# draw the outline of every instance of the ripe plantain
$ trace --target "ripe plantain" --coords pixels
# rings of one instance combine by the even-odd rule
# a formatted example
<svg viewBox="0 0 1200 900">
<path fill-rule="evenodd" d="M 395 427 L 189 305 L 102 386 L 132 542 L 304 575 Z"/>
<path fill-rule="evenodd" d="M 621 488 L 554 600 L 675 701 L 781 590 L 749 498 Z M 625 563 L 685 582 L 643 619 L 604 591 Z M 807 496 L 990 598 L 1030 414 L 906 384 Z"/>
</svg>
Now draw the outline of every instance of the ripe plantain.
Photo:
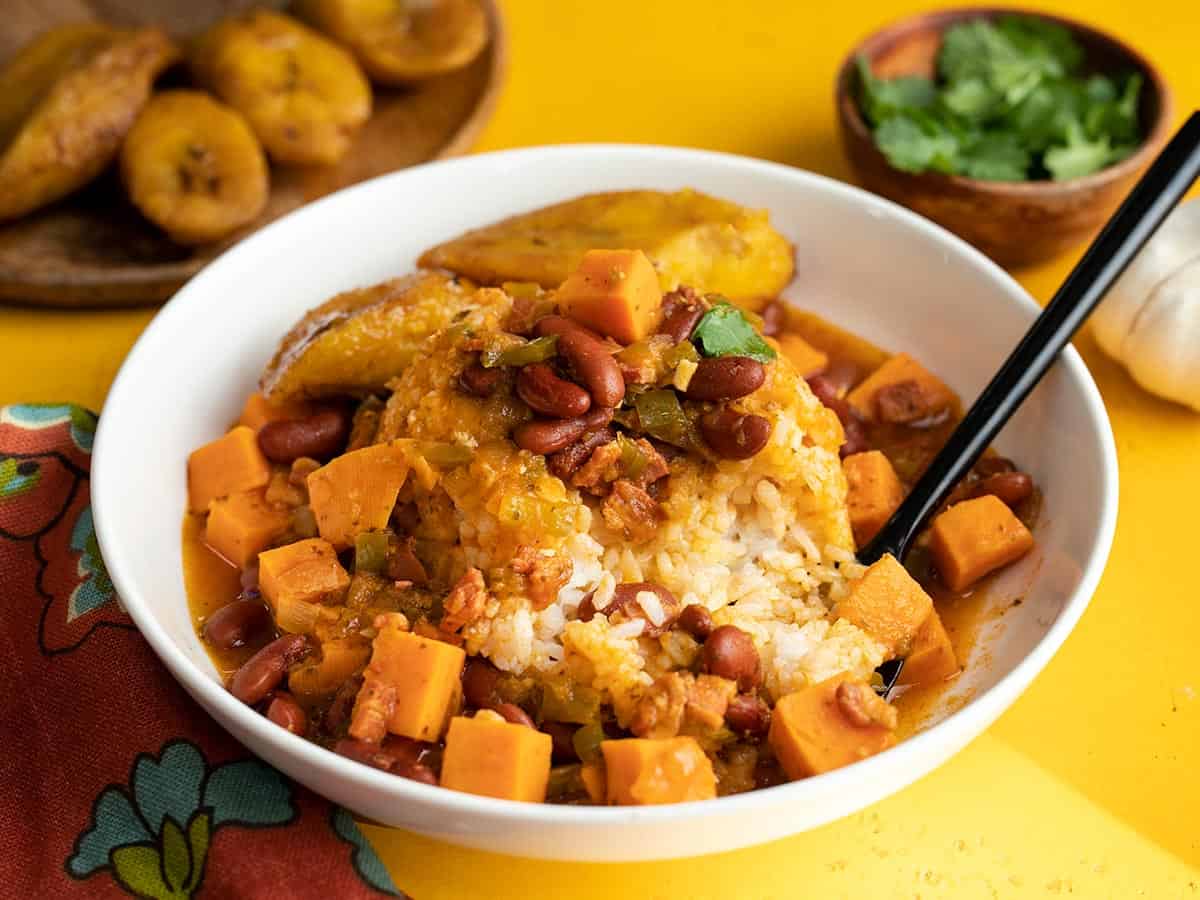
<svg viewBox="0 0 1200 900">
<path fill-rule="evenodd" d="M 467 66 L 481 51 L 488 41 L 487 21 L 478 0 L 298 0 L 296 7 L 300 15 L 350 48 L 371 77 L 382 84 L 403 85 Z"/>
<path fill-rule="evenodd" d="M 273 160 L 300 165 L 336 163 L 348 150 L 355 134 L 371 115 L 371 93 L 367 79 L 350 53 L 289 16 L 265 10 L 257 10 L 222 20 L 195 40 L 189 59 L 197 81 L 244 115 Z"/>
<path fill-rule="evenodd" d="M 85 63 L 59 76 L 23 122 L 0 158 L 0 221 L 19 217 L 69 194 L 99 174 L 117 154 L 122 140 L 148 98 L 152 83 L 157 74 L 178 57 L 178 50 L 162 30 L 146 28 L 119 33 L 112 42 L 91 54 Z M 48 73 L 55 65 L 47 64 Z"/>
<path fill-rule="evenodd" d="M 158 94 L 146 105 L 125 140 L 120 156 L 121 174 L 134 203 L 147 218 L 165 230 L 172 239 L 181 244 L 195 244 L 216 240 L 258 217 L 266 203 L 269 189 L 267 163 L 261 146 L 243 116 L 200 91 L 176 90 Z"/>
</svg>

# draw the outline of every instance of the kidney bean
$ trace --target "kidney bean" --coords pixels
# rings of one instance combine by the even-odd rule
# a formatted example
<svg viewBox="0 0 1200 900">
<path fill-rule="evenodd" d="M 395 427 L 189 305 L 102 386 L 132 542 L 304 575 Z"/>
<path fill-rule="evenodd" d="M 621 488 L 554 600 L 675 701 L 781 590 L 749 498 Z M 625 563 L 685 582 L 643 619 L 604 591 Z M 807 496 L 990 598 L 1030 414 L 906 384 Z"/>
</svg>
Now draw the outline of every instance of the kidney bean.
<svg viewBox="0 0 1200 900">
<path fill-rule="evenodd" d="M 766 336 L 776 336 L 782 331 L 787 319 L 786 308 L 782 302 L 775 300 L 764 307 L 760 314 L 762 321 L 762 333 Z"/>
<path fill-rule="evenodd" d="M 429 580 L 426 569 L 414 552 L 409 541 L 402 541 L 389 546 L 386 562 L 386 575 L 394 581 L 407 581 L 419 586 L 427 584 Z"/>
<path fill-rule="evenodd" d="M 390 769 L 393 774 L 430 785 L 438 785 L 438 779 L 432 768 L 425 761 L 432 753 L 429 745 L 403 737 L 391 736 L 384 742 L 384 748 L 393 758 Z"/>
<path fill-rule="evenodd" d="M 340 452 L 345 445 L 351 426 L 351 417 L 344 408 L 327 408 L 301 419 L 279 420 L 267 423 L 258 431 L 258 444 L 264 455 L 273 462 L 289 464 L 301 457 L 309 457 L 320 460 L 328 459 Z"/>
<path fill-rule="evenodd" d="M 659 585 L 647 582 L 617 584 L 609 603 L 602 609 L 597 610 L 594 603 L 594 591 L 585 596 L 578 610 L 580 620 L 589 621 L 597 611 L 608 616 L 619 611 L 626 619 L 642 619 L 646 624 L 642 634 L 648 637 L 656 637 L 671 629 L 680 615 L 681 605 L 673 593 Z M 641 592 L 651 592 L 657 596 L 663 609 L 664 619 L 661 624 L 656 625 L 649 620 L 645 611 L 637 598 Z"/>
<path fill-rule="evenodd" d="M 286 692 L 276 691 L 270 700 L 266 710 L 266 718 L 288 731 L 297 735 L 304 735 L 307 729 L 307 715 L 294 698 Z"/>
<path fill-rule="evenodd" d="M 865 427 L 855 414 L 851 412 L 847 420 L 843 423 L 844 441 L 839 450 L 840 457 L 844 457 L 868 450 L 869 448 Z"/>
<path fill-rule="evenodd" d="M 672 339 L 676 344 L 689 340 L 696 326 L 705 313 L 705 309 L 697 302 L 690 304 L 685 302 L 677 303 L 664 317 L 658 329 L 658 333 L 666 335 Z"/>
<path fill-rule="evenodd" d="M 528 727 L 537 730 L 537 727 L 532 719 L 525 711 L 515 704 L 505 702 L 497 704 L 491 708 L 509 723 Z"/>
<path fill-rule="evenodd" d="M 562 335 L 568 332 L 579 332 L 591 338 L 598 343 L 603 344 L 605 339 L 593 330 L 567 317 L 556 315 L 552 315 L 541 318 L 534 326 L 533 332 L 536 337 L 543 337 L 553 335 Z"/>
<path fill-rule="evenodd" d="M 390 770 L 393 774 L 428 785 L 437 786 L 439 782 L 437 775 L 428 765 L 420 762 L 411 762 L 399 758 Z"/>
<path fill-rule="evenodd" d="M 268 608 L 262 603 L 256 600 L 237 600 L 218 609 L 205 621 L 202 629 L 205 640 L 215 648 L 225 650 L 241 647 L 268 629 L 272 620 Z"/>
<path fill-rule="evenodd" d="M 560 418 L 570 418 L 582 415 L 591 407 L 591 396 L 577 385 L 558 376 L 547 363 L 534 363 L 522 367 L 517 377 L 516 386 L 518 396 L 536 412 Z"/>
<path fill-rule="evenodd" d="M 513 433 L 513 441 L 521 448 L 537 454 L 548 455 L 573 444 L 589 432 L 603 428 L 611 422 L 614 409 L 608 408 L 594 409 L 582 416 L 569 419 L 537 420 L 526 422 L 516 428 Z"/>
<path fill-rule="evenodd" d="M 703 415 L 699 421 L 699 430 L 708 446 L 721 458 L 738 460 L 752 458 L 765 447 L 770 437 L 772 426 L 769 420 L 757 415 L 741 413 L 728 407 Z"/>
<path fill-rule="evenodd" d="M 834 411 L 843 427 L 844 441 L 839 452 L 841 458 L 869 449 L 865 427 L 857 415 L 840 395 L 838 387 L 832 379 L 825 374 L 812 376 L 806 379 L 815 396 L 827 407 Z"/>
<path fill-rule="evenodd" d="M 725 713 L 726 722 L 735 733 L 755 737 L 761 737 L 767 734 L 770 724 L 770 708 L 756 694 L 739 694 L 730 700 Z"/>
<path fill-rule="evenodd" d="M 463 696 L 468 705 L 478 708 L 491 708 L 497 701 L 496 689 L 500 674 L 499 670 L 489 662 L 481 657 L 470 657 L 466 662 L 462 676 Z"/>
<path fill-rule="evenodd" d="M 333 749 L 335 753 L 384 771 L 390 771 L 395 761 L 395 756 L 384 749 L 381 745 L 351 738 L 343 738 L 336 743 Z"/>
<path fill-rule="evenodd" d="M 990 494 L 995 495 L 1007 505 L 1013 508 L 1029 497 L 1033 492 L 1034 486 L 1032 478 L 1025 472 L 999 472 L 983 478 L 972 490 L 970 496 L 974 498 Z"/>
<path fill-rule="evenodd" d="M 287 634 L 269 643 L 243 664 L 232 677 L 229 689 L 235 697 L 248 705 L 256 705 L 282 683 L 288 667 L 304 658 L 310 650 L 307 636 L 299 634 Z"/>
<path fill-rule="evenodd" d="M 558 353 L 571 367 L 575 374 L 587 389 L 596 405 L 603 407 L 618 407 L 625 396 L 626 386 L 619 366 L 605 345 L 581 331 L 567 331 L 560 335 L 557 346 Z"/>
<path fill-rule="evenodd" d="M 613 429 L 606 427 L 585 436 L 577 442 L 547 457 L 547 467 L 550 472 L 562 480 L 567 481 L 590 457 L 594 450 L 615 440 L 617 435 Z"/>
<path fill-rule="evenodd" d="M 749 634 L 732 625 L 725 625 L 714 629 L 705 642 L 702 651 L 702 666 L 705 672 L 737 682 L 740 692 L 752 692 L 761 682 L 761 666 L 758 652 Z"/>
<path fill-rule="evenodd" d="M 561 763 L 568 763 L 578 761 L 578 755 L 574 747 L 573 738 L 575 733 L 579 726 L 567 723 L 557 722 L 544 722 L 541 730 L 550 735 L 552 739 L 552 756 L 554 761 Z"/>
<path fill-rule="evenodd" d="M 701 359 L 689 382 L 685 393 L 690 399 L 706 401 L 718 401 L 740 398 L 757 390 L 765 380 L 765 368 L 762 363 L 748 357 L 725 356 Z"/>
<path fill-rule="evenodd" d="M 504 377 L 504 371 L 501 367 L 486 368 L 477 362 L 469 364 L 459 375 L 458 382 L 461 389 L 467 393 L 480 398 L 490 397 L 498 388 Z"/>
<path fill-rule="evenodd" d="M 998 456 L 989 456 L 979 459 L 974 466 L 974 471 L 981 479 L 992 475 L 1016 471 L 1016 466 L 1011 460 Z"/>
<path fill-rule="evenodd" d="M 704 642 L 712 632 L 714 625 L 710 612 L 704 606 L 697 604 L 691 604 L 683 610 L 676 624 L 680 628 L 689 634 L 699 642 Z"/>
</svg>

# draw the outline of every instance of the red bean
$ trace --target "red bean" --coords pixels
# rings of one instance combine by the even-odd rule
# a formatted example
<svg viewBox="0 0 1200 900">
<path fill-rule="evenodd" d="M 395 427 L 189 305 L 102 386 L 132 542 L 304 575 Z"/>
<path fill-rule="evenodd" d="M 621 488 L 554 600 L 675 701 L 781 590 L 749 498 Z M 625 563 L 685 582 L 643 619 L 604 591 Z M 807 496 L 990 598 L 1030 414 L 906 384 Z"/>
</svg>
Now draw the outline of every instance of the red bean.
<svg viewBox="0 0 1200 900">
<path fill-rule="evenodd" d="M 815 396 L 827 407 L 834 411 L 843 427 L 844 441 L 839 452 L 842 458 L 869 449 L 865 427 L 857 415 L 840 395 L 838 387 L 827 374 L 810 376 L 807 381 Z"/>
<path fill-rule="evenodd" d="M 702 416 L 699 421 L 700 432 L 708 446 L 721 458 L 739 460 L 751 458 L 761 451 L 769 440 L 772 429 L 771 422 L 762 416 L 741 413 L 728 407 Z"/>
<path fill-rule="evenodd" d="M 505 702 L 497 704 L 491 708 L 500 715 L 509 723 L 528 727 L 536 730 L 536 725 L 530 716 L 518 706 L 514 704 Z"/>
<path fill-rule="evenodd" d="M 999 472 L 982 479 L 972 490 L 970 496 L 974 498 L 990 494 L 995 495 L 1007 505 L 1014 508 L 1029 497 L 1033 492 L 1034 486 L 1032 478 L 1027 474 L 1022 472 Z"/>
<path fill-rule="evenodd" d="M 770 724 L 770 708 L 755 694 L 739 694 L 730 700 L 725 713 L 726 722 L 735 733 L 755 737 L 761 737 L 767 734 Z"/>
<path fill-rule="evenodd" d="M 521 448 L 537 454 L 547 455 L 563 449 L 577 441 L 591 431 L 600 429 L 608 425 L 612 418 L 613 412 L 611 408 L 592 409 L 585 415 L 571 419 L 535 420 L 523 423 L 513 431 L 513 441 Z"/>
<path fill-rule="evenodd" d="M 271 625 L 271 616 L 267 607 L 259 600 L 237 600 L 218 609 L 205 621 L 202 631 L 206 641 L 216 649 L 229 650 L 243 646 L 265 632 Z"/>
<path fill-rule="evenodd" d="M 258 444 L 264 455 L 274 462 L 289 464 L 302 456 L 320 460 L 331 458 L 344 448 L 351 428 L 351 417 L 347 410 L 340 408 L 327 408 L 302 419 L 280 420 L 267 423 L 258 431 Z"/>
<path fill-rule="evenodd" d="M 535 363 L 521 367 L 516 384 L 518 396 L 534 411 L 559 418 L 571 418 L 583 415 L 590 408 L 591 398 L 587 391 L 557 375 L 547 363 Z"/>
<path fill-rule="evenodd" d="M 766 374 L 764 365 L 753 358 L 736 356 L 723 356 L 701 359 L 692 375 L 685 393 L 691 399 L 705 401 L 719 401 L 739 398 L 754 392 L 764 383 Z"/>
<path fill-rule="evenodd" d="M 775 336 L 781 332 L 787 320 L 787 313 L 786 308 L 782 302 L 775 300 L 764 307 L 760 314 L 762 321 L 762 333 L 766 336 Z"/>
<path fill-rule="evenodd" d="M 557 722 L 545 722 L 541 729 L 552 737 L 552 754 L 554 761 L 561 763 L 569 763 L 578 761 L 578 756 L 574 747 L 573 738 L 579 726 L 567 723 Z"/>
<path fill-rule="evenodd" d="M 562 480 L 567 481 L 590 457 L 594 450 L 615 440 L 617 435 L 613 429 L 606 427 L 585 436 L 575 443 L 550 455 L 547 460 L 547 467 L 550 472 Z"/>
<path fill-rule="evenodd" d="M 759 655 L 750 635 L 735 626 L 723 625 L 712 631 L 703 647 L 702 660 L 704 671 L 737 682 L 739 690 L 743 692 L 754 691 L 761 682 L 761 669 Z"/>
<path fill-rule="evenodd" d="M 691 304 L 681 302 L 674 305 L 673 309 L 665 315 L 658 329 L 658 333 L 666 335 L 672 339 L 676 344 L 689 340 L 696 326 L 705 313 L 703 306 L 698 302 Z"/>
<path fill-rule="evenodd" d="M 338 741 L 334 748 L 334 752 L 356 761 L 384 771 L 390 771 L 395 761 L 395 756 L 387 751 L 380 745 L 351 738 L 345 738 Z"/>
<path fill-rule="evenodd" d="M 645 582 L 617 584 L 609 603 L 602 609 L 597 610 L 594 604 L 594 592 L 589 593 L 582 600 L 577 614 L 581 620 L 588 621 L 598 612 L 609 616 L 619 611 L 627 620 L 640 619 L 646 623 L 642 634 L 647 637 L 656 637 L 671 629 L 680 614 L 681 605 L 677 598 L 666 588 L 656 584 Z M 652 623 L 637 598 L 641 592 L 650 592 L 657 596 L 663 609 L 665 619 L 659 624 Z"/>
<path fill-rule="evenodd" d="M 626 387 L 620 368 L 605 345 L 581 331 L 567 331 L 559 336 L 557 350 L 589 392 L 593 401 L 598 407 L 618 407 L 625 396 Z"/>
<path fill-rule="evenodd" d="M 459 375 L 458 382 L 461 389 L 467 393 L 480 398 L 490 397 L 496 390 L 504 378 L 504 370 L 498 367 L 486 368 L 477 362 L 467 366 Z"/>
<path fill-rule="evenodd" d="M 704 606 L 697 604 L 691 604 L 683 610 L 676 624 L 680 628 L 689 634 L 699 642 L 704 642 L 712 632 L 714 625 L 710 612 Z"/>
<path fill-rule="evenodd" d="M 1011 460 L 998 456 L 987 456 L 980 459 L 975 463 L 974 470 L 977 475 L 982 478 L 997 474 L 1016 471 L 1016 466 Z"/>
<path fill-rule="evenodd" d="M 230 681 L 230 692 L 248 706 L 257 704 L 282 683 L 288 667 L 303 659 L 310 650 L 307 636 L 298 634 L 287 634 L 266 645 L 240 667 Z"/>
<path fill-rule="evenodd" d="M 286 692 L 276 691 L 270 700 L 266 710 L 266 715 L 268 719 L 293 734 L 304 735 L 307 729 L 307 715 L 294 698 Z"/>
<path fill-rule="evenodd" d="M 478 708 L 491 708 L 497 701 L 496 690 L 500 675 L 500 671 L 483 657 L 472 657 L 467 660 L 462 674 L 463 696 L 468 705 Z"/>
<path fill-rule="evenodd" d="M 576 321 L 563 316 L 551 315 L 542 318 L 534 325 L 533 332 L 536 337 L 543 337 L 554 335 L 561 335 L 571 331 L 580 332 L 590 337 L 598 343 L 603 344 L 604 339 L 600 334 Z"/>
<path fill-rule="evenodd" d="M 425 760 L 431 754 L 429 745 L 410 739 L 391 735 L 384 743 L 385 750 L 394 757 L 390 770 L 393 774 L 426 784 L 437 785 L 439 779 Z"/>
</svg>

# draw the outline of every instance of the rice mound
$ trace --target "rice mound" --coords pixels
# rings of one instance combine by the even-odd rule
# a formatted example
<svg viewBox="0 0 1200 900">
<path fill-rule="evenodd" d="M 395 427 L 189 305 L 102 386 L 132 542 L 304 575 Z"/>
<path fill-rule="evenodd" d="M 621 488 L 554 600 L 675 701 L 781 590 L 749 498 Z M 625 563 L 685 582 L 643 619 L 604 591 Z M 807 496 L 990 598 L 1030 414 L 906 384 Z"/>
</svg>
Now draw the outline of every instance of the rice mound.
<svg viewBox="0 0 1200 900">
<path fill-rule="evenodd" d="M 602 614 L 581 622 L 576 613 L 584 595 L 595 590 L 595 608 L 602 608 L 617 583 L 647 581 L 665 586 L 686 605 L 703 604 L 718 624 L 733 624 L 752 635 L 762 658 L 765 686 L 773 699 L 841 672 L 866 679 L 885 657 L 884 647 L 850 622 L 830 620 L 829 609 L 859 573 L 846 507 L 846 484 L 837 450 L 844 438 L 836 415 L 821 403 L 782 353 L 768 368 L 766 384 L 736 405 L 744 411 L 764 416 L 774 425 L 767 447 L 749 460 L 708 462 L 690 457 L 675 460 L 660 500 L 666 519 L 648 541 L 634 543 L 609 528 L 589 498 L 549 473 L 542 458 L 516 448 L 506 437 L 525 411 L 504 396 L 482 401 L 459 392 L 455 379 L 468 360 L 472 337 L 501 328 L 513 301 L 500 290 L 482 288 L 460 320 L 426 339 L 416 363 L 394 381 L 377 440 L 408 438 L 465 445 L 473 451 L 471 463 L 443 473 L 432 487 L 411 477 L 404 491 L 423 513 L 417 537 L 436 549 L 437 575 L 452 581 L 473 565 L 484 571 L 491 596 L 483 617 L 464 630 L 468 653 L 483 655 L 504 671 L 544 678 L 569 677 L 601 691 L 624 723 L 638 698 L 659 673 L 688 666 L 698 650 L 693 640 L 675 630 L 656 638 L 645 637 L 640 619 L 612 625 Z M 538 610 L 508 568 L 522 546 L 571 560 L 571 577 L 546 608 Z"/>
</svg>

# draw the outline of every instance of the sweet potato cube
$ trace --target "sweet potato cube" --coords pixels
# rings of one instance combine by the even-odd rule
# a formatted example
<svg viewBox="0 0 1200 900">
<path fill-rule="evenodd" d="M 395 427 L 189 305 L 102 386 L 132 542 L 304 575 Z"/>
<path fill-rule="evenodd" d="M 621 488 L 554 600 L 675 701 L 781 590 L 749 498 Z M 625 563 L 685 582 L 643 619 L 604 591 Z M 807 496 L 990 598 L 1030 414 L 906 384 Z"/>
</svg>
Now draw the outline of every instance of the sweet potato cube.
<svg viewBox="0 0 1200 900">
<path fill-rule="evenodd" d="M 485 718 L 471 718 L 456 716 L 451 719 L 447 735 L 440 780 L 443 787 L 479 795 L 528 802 L 544 802 L 551 767 L 552 741 L 550 735 L 526 726 Z"/>
<path fill-rule="evenodd" d="M 650 805 L 708 799 L 716 796 L 716 781 L 711 762 L 693 737 L 654 739 L 637 738 L 602 741 L 600 746 L 606 765 L 606 799 L 609 804 L 626 805 Z"/>
<path fill-rule="evenodd" d="M 341 565 L 333 547 L 324 540 L 315 537 L 259 553 L 259 586 L 263 596 L 270 606 L 280 628 L 285 631 L 310 633 L 316 624 L 321 604 L 341 599 L 349 585 L 349 575 Z"/>
<path fill-rule="evenodd" d="M 365 447 L 340 456 L 310 474 L 307 479 L 310 502 L 321 536 L 339 551 L 353 545 L 357 535 L 363 532 L 385 528 L 409 470 L 408 455 L 401 441 Z"/>
<path fill-rule="evenodd" d="M 212 501 L 205 529 L 205 543 L 231 563 L 243 569 L 254 562 L 260 552 L 267 549 L 287 531 L 290 523 L 290 514 L 273 508 L 265 502 L 264 489 L 255 490 L 236 493 Z"/>
<path fill-rule="evenodd" d="M 580 770 L 580 777 L 590 801 L 595 804 L 604 804 L 607 794 L 605 767 L 597 760 L 591 760 L 582 764 Z"/>
<path fill-rule="evenodd" d="M 989 494 L 956 504 L 935 518 L 930 530 L 930 548 L 934 562 L 943 581 L 951 590 L 962 591 L 989 573 L 1022 557 L 1034 546 L 1033 535 L 998 497 Z"/>
<path fill-rule="evenodd" d="M 833 611 L 835 616 L 852 622 L 886 647 L 891 658 L 906 655 L 917 632 L 933 609 L 931 598 L 895 558 L 889 553 L 870 566 L 862 577 L 851 585 L 849 594 L 837 604 Z"/>
<path fill-rule="evenodd" d="M 270 479 L 271 471 L 269 463 L 259 448 L 255 431 L 245 426 L 237 426 L 220 438 L 201 447 L 191 453 L 187 464 L 188 476 L 189 510 L 195 513 L 205 513 L 213 500 L 236 493 L 264 487 Z"/>
<path fill-rule="evenodd" d="M 662 296 L 656 271 L 642 250 L 607 250 L 595 249 L 586 252 L 578 268 L 562 283 L 557 293 L 557 300 L 563 314 L 625 344 L 631 344 L 652 333 L 660 318 Z"/>
<path fill-rule="evenodd" d="M 903 501 L 905 494 L 904 488 L 887 457 L 881 451 L 873 450 L 847 456 L 843 461 L 843 467 L 848 483 L 847 501 L 850 520 L 856 544 L 860 548 L 866 545 L 879 531 Z"/>
<path fill-rule="evenodd" d="M 387 730 L 395 734 L 421 741 L 435 741 L 441 736 L 449 716 L 455 709 L 461 688 L 460 677 L 465 661 L 465 651 L 459 647 L 406 631 L 393 621 L 388 621 L 373 640 L 371 659 L 365 674 L 365 682 L 374 682 L 394 688 L 395 703 L 387 722 Z M 357 702 L 361 704 L 368 693 L 365 683 Z"/>
<path fill-rule="evenodd" d="M 851 408 L 867 421 L 914 421 L 943 411 L 954 403 L 955 395 L 944 383 L 908 354 L 902 353 L 890 358 L 846 395 L 846 399 Z M 904 406 L 903 414 L 898 410 L 890 413 L 880 408 L 881 391 L 903 388 Z"/>
<path fill-rule="evenodd" d="M 351 678 L 366 665 L 371 653 L 371 644 L 360 636 L 342 639 L 321 641 L 320 655 L 291 670 L 288 677 L 288 689 L 304 705 L 312 705 L 333 695 L 347 679 Z"/>
<path fill-rule="evenodd" d="M 960 670 L 950 639 L 938 613 L 934 610 L 918 632 L 914 640 L 912 649 L 905 661 L 898 679 L 899 684 L 921 685 L 942 682 L 956 675 Z"/>
<path fill-rule="evenodd" d="M 281 403 L 270 401 L 260 392 L 254 392 L 247 399 L 237 423 L 257 431 L 270 422 L 282 420 L 306 418 L 314 412 L 312 405 L 299 401 L 285 401 Z"/>
<path fill-rule="evenodd" d="M 791 333 L 784 333 L 779 335 L 777 339 L 781 350 L 797 370 L 801 377 L 808 377 L 821 373 L 828 367 L 829 359 L 828 354 L 815 347 L 799 335 Z"/>
<path fill-rule="evenodd" d="M 894 730 L 874 721 L 854 720 L 846 713 L 838 699 L 838 690 L 842 683 L 851 680 L 842 675 L 830 679 L 780 698 L 774 709 L 768 739 L 776 756 L 789 778 L 796 780 L 829 771 L 866 758 L 894 745 L 896 741 Z"/>
</svg>

